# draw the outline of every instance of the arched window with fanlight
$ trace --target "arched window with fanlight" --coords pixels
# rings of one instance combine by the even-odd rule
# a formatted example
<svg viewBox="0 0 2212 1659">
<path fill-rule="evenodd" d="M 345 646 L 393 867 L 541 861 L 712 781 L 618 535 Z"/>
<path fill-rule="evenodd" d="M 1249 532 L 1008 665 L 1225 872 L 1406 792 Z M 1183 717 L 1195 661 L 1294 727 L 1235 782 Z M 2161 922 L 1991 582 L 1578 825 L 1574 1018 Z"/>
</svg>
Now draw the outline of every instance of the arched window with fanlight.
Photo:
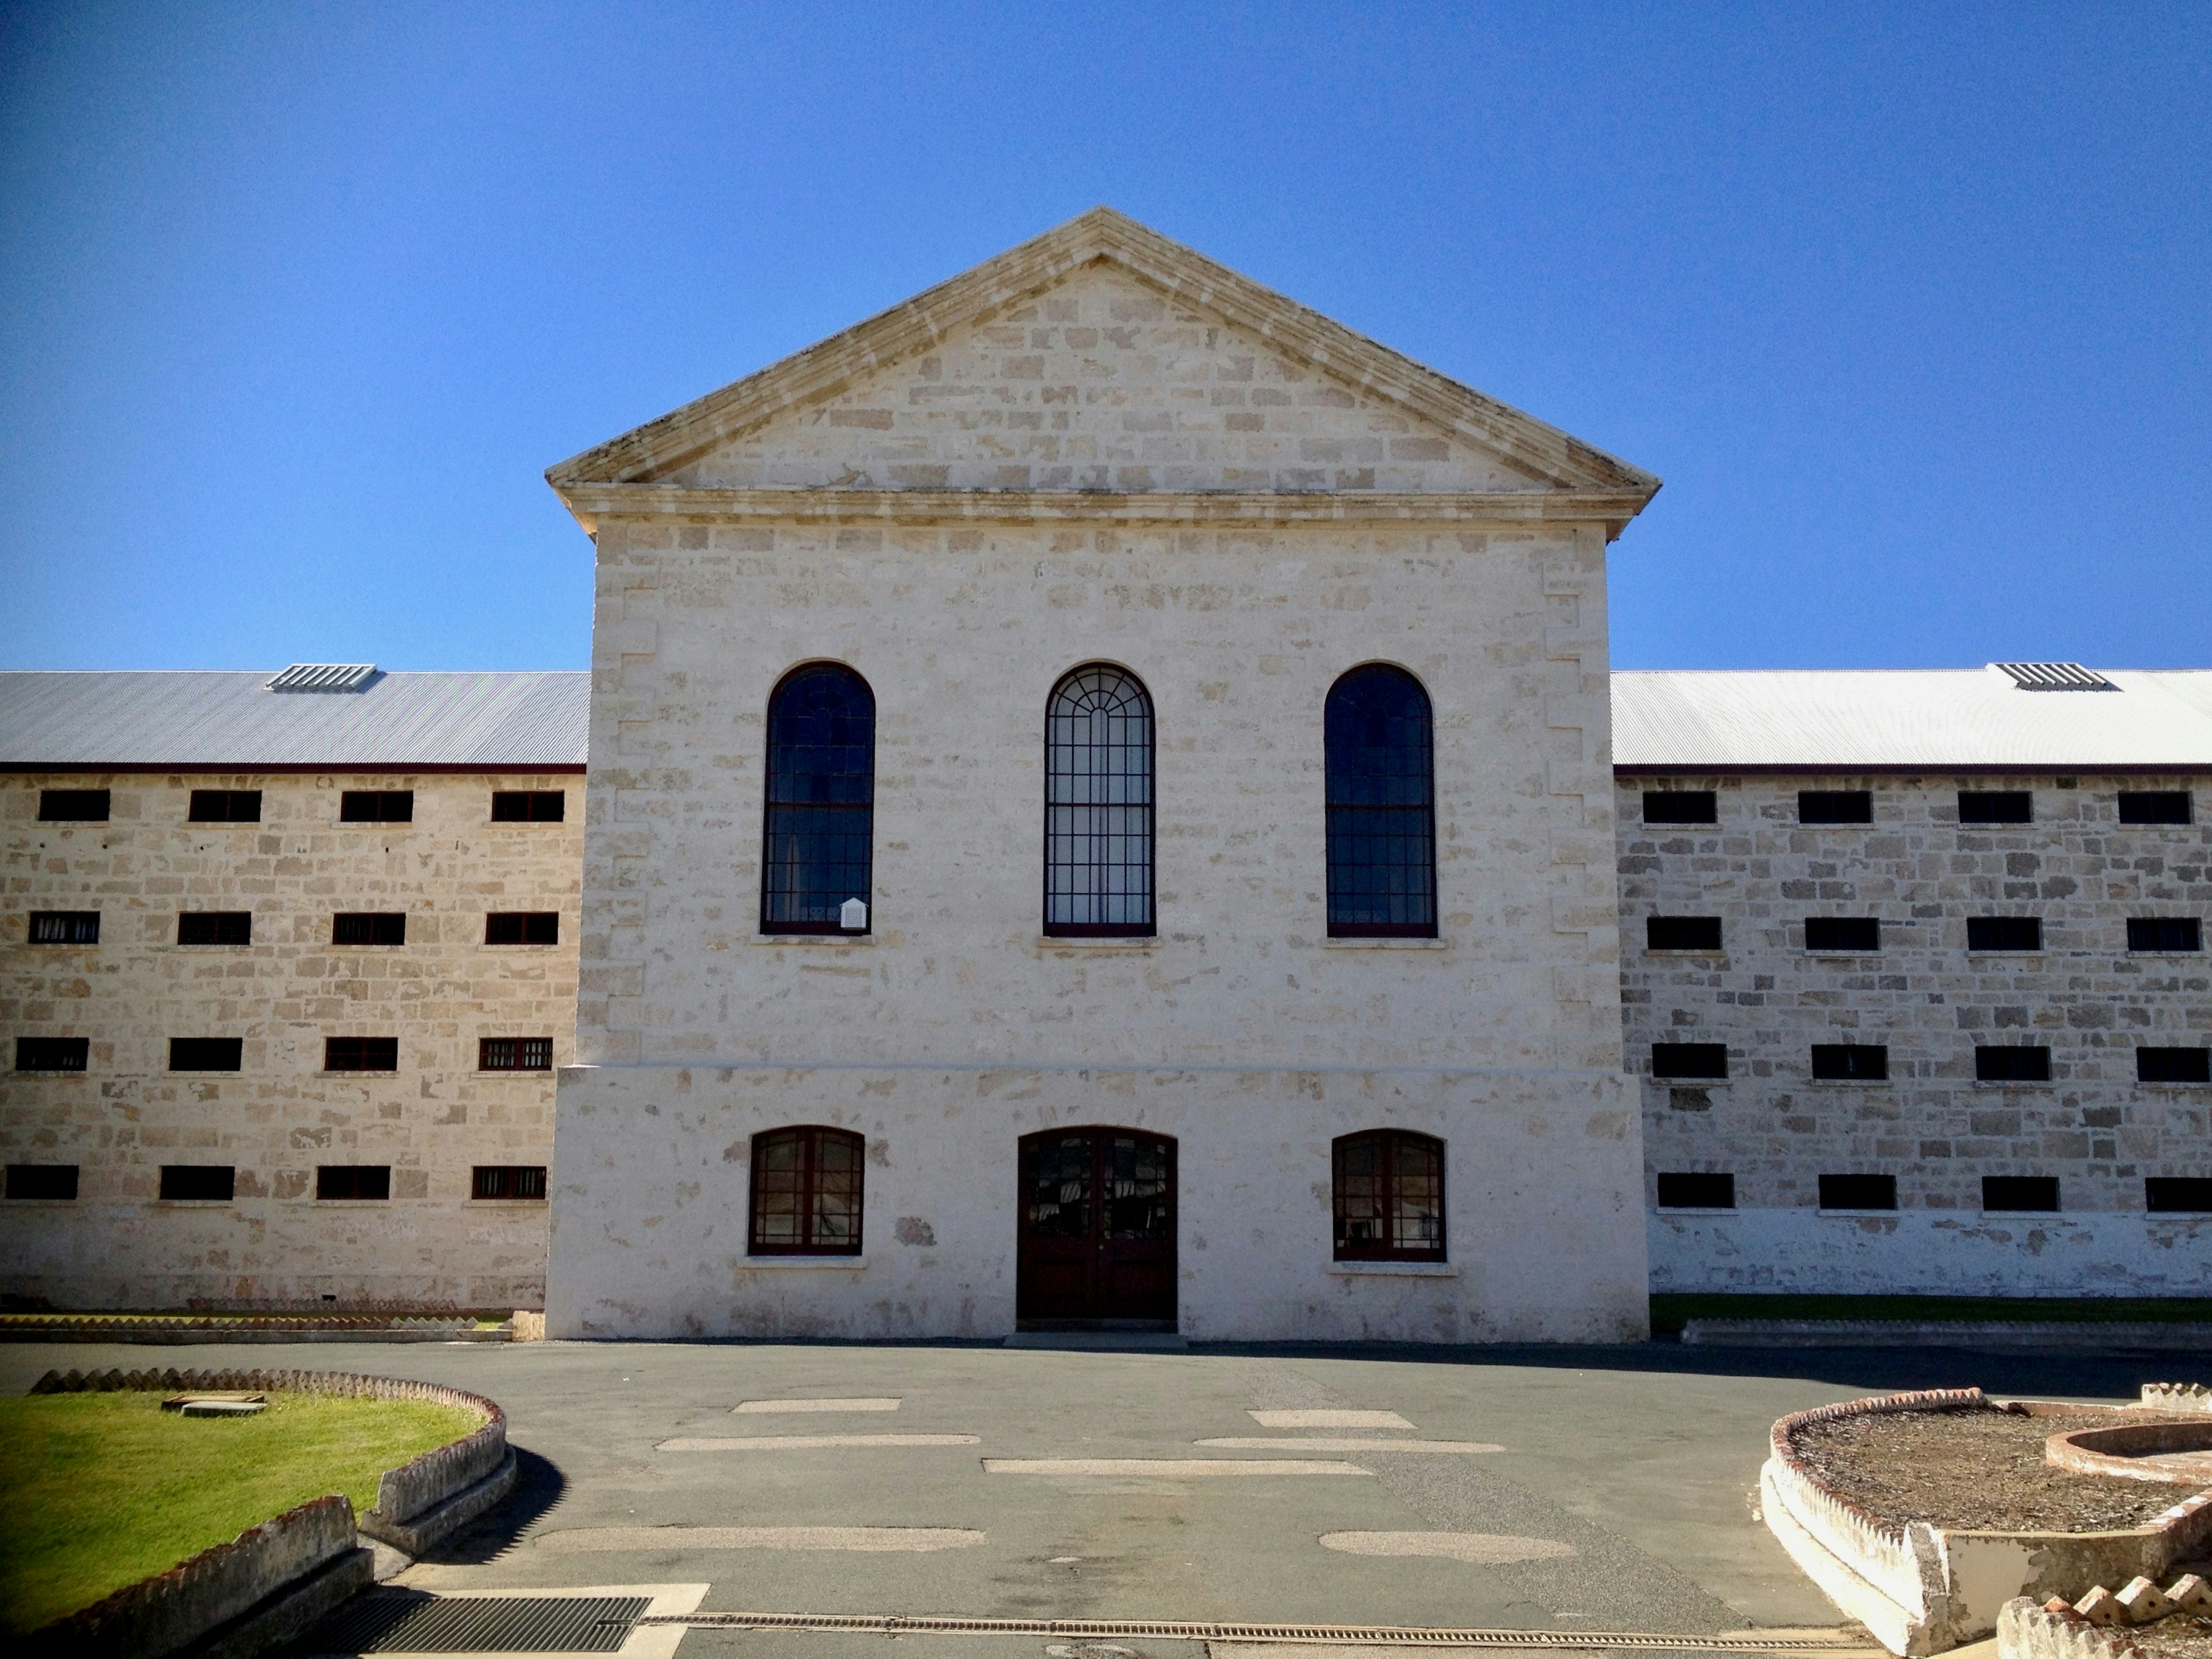
<svg viewBox="0 0 2212 1659">
<path fill-rule="evenodd" d="M 1443 1142 L 1425 1134 L 1399 1130 L 1376 1130 L 1340 1137 L 1333 1143 L 1333 1198 L 1335 1259 L 1341 1261 L 1444 1261 L 1446 1253 Z"/>
<path fill-rule="evenodd" d="M 858 1133 L 824 1126 L 799 1126 L 757 1133 L 751 1142 L 749 1254 L 758 1255 L 858 1255 L 862 1247 L 865 1143 Z"/>
<path fill-rule="evenodd" d="M 1108 665 L 1093 664 L 1070 672 L 1053 690 L 1047 709 L 1043 931 L 1048 936 L 1141 937 L 1154 934 L 1153 714 L 1148 693 L 1133 674 Z"/>
<path fill-rule="evenodd" d="M 767 726 L 767 770 L 760 926 L 763 933 L 814 934 L 866 933 L 872 892 L 872 799 L 875 705 L 872 691 L 860 674 L 840 664 L 816 663 L 793 670 L 778 684 L 769 700 Z"/>
<path fill-rule="evenodd" d="M 1431 709 L 1427 694 L 1409 672 L 1392 665 L 1370 663 L 1339 678 L 1328 696 L 1325 713 L 1328 933 L 1337 938 L 1436 937 L 1437 921 Z"/>
</svg>

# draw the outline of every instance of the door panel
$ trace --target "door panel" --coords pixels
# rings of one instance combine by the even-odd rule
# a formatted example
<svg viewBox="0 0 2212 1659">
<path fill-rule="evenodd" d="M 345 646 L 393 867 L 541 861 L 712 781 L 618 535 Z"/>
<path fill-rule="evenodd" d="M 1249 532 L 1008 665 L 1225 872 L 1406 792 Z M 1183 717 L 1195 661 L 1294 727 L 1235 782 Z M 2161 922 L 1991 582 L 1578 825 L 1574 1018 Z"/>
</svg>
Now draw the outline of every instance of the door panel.
<svg viewBox="0 0 2212 1659">
<path fill-rule="evenodd" d="M 1020 1144 L 1021 1200 L 1017 1309 L 1019 1322 L 1173 1324 L 1176 1315 L 1175 1142 L 1128 1129 L 1080 1128 L 1028 1136 Z"/>
</svg>

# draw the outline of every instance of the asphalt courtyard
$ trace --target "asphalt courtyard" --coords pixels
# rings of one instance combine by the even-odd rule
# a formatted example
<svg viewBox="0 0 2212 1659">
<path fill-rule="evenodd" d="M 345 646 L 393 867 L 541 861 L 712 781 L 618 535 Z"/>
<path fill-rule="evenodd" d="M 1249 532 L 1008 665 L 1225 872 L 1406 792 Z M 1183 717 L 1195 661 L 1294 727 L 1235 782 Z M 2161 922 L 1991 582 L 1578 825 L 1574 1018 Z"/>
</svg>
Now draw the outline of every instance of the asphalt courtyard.
<svg viewBox="0 0 2212 1659">
<path fill-rule="evenodd" d="M 1186 1352 L 1058 1352 L 994 1346 L 551 1343 L 150 1347 L 23 1345 L 0 1348 L 0 1385 L 19 1392 L 48 1368 L 293 1366 L 422 1378 L 473 1389 L 502 1403 L 524 1473 L 514 1499 L 396 1581 L 441 1595 L 605 1586 L 679 1587 L 682 1610 L 1468 1627 L 1710 1635 L 1765 1627 L 1835 1627 L 1839 1619 L 1756 1519 L 1756 1480 L 1771 1421 L 1790 1411 L 1877 1391 L 1974 1383 L 1999 1394 L 2117 1401 L 2176 1370 L 2169 1359 L 1893 1351 L 1729 1352 L 1657 1344 L 1627 1349 L 1199 1349 Z M 900 1641 L 915 1659 L 1118 1659 L 1090 1646 L 1018 1637 L 688 1628 L 679 1652 L 825 1658 Z M 1200 1659 L 1201 1644 L 1148 1638 L 1107 1644 L 1147 1659 Z"/>
</svg>

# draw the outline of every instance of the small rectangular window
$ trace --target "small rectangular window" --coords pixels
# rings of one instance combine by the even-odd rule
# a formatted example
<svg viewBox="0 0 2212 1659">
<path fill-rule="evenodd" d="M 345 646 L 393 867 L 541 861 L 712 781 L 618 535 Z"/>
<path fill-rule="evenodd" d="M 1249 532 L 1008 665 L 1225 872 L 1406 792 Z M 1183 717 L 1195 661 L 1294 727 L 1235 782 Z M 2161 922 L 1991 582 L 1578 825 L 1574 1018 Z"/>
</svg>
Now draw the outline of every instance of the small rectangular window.
<svg viewBox="0 0 2212 1659">
<path fill-rule="evenodd" d="M 2212 1083 L 2212 1048 L 2181 1047 L 2138 1047 L 2136 1050 L 2137 1081 L 2143 1083 L 2197 1085 Z"/>
<path fill-rule="evenodd" d="M 332 943 L 337 945 L 400 946 L 404 945 L 407 918 L 405 913 L 338 913 L 333 916 Z"/>
<path fill-rule="evenodd" d="M 242 1070 L 242 1040 L 238 1038 L 202 1037 L 170 1039 L 169 1069 L 173 1072 L 237 1072 Z"/>
<path fill-rule="evenodd" d="M 1867 1044 L 1815 1044 L 1811 1047 L 1811 1071 L 1815 1080 L 1880 1081 L 1888 1079 L 1887 1046 Z"/>
<path fill-rule="evenodd" d="M 109 790 L 61 789 L 41 790 L 40 816 L 40 822 L 107 822 L 111 815 L 111 793 Z"/>
<path fill-rule="evenodd" d="M 1735 1206 L 1733 1173 L 1661 1173 L 1656 1176 L 1658 1206 L 1663 1209 L 1734 1209 Z"/>
<path fill-rule="evenodd" d="M 395 1072 L 398 1068 L 397 1037 L 392 1036 L 345 1036 L 326 1038 L 324 1070 L 336 1072 Z"/>
<path fill-rule="evenodd" d="M 1978 1081 L 2041 1083 L 2051 1081 L 2051 1050 L 2045 1046 L 1978 1046 L 1975 1050 L 1976 1076 Z"/>
<path fill-rule="evenodd" d="M 2043 949 L 2040 918 L 2031 917 L 1973 917 L 1967 919 L 1967 948 L 1970 952 L 2038 953 Z"/>
<path fill-rule="evenodd" d="M 1723 1079 L 1728 1076 L 1728 1050 L 1725 1043 L 1656 1043 L 1652 1045 L 1652 1073 L 1655 1078 Z"/>
<path fill-rule="evenodd" d="M 549 1037 L 487 1037 L 480 1040 L 479 1069 L 488 1071 L 546 1071 L 552 1067 L 552 1039 Z"/>
<path fill-rule="evenodd" d="M 1881 950 L 1879 919 L 1850 917 L 1815 917 L 1805 921 L 1805 943 L 1808 952 L 1824 953 L 1872 952 Z"/>
<path fill-rule="evenodd" d="M 16 1039 L 15 1069 L 20 1072 L 83 1073 L 88 1068 L 88 1037 L 20 1036 Z"/>
<path fill-rule="evenodd" d="M 413 791 L 346 791 L 342 793 L 340 821 L 349 823 L 405 823 L 412 821 L 414 797 Z"/>
<path fill-rule="evenodd" d="M 390 1197 L 391 1171 L 388 1165 L 318 1166 L 316 1196 L 317 1200 L 388 1200 Z"/>
<path fill-rule="evenodd" d="M 79 1166 L 73 1164 L 8 1164 L 5 1175 L 5 1197 L 9 1200 L 73 1201 L 78 1197 Z"/>
<path fill-rule="evenodd" d="M 2172 954 L 2199 952 L 2202 948 L 2200 920 L 2195 917 L 2130 918 L 2127 923 L 2128 950 L 2132 952 Z"/>
<path fill-rule="evenodd" d="M 561 791 L 540 792 L 495 792 L 492 798 L 492 822 L 562 822 L 565 815 L 565 793 Z"/>
<path fill-rule="evenodd" d="M 2149 1177 L 2145 1180 L 2146 1207 L 2151 1212 L 2212 1213 L 2212 1177 Z"/>
<path fill-rule="evenodd" d="M 1870 791 L 1801 791 L 1798 797 L 1801 823 L 1810 824 L 1865 824 L 1873 823 Z"/>
<path fill-rule="evenodd" d="M 258 791 L 216 790 L 192 790 L 190 796 L 189 820 L 197 823 L 258 823 L 261 819 L 262 793 Z"/>
<path fill-rule="evenodd" d="M 161 1166 L 159 1197 L 167 1200 L 231 1201 L 234 1195 L 234 1166 L 188 1164 Z"/>
<path fill-rule="evenodd" d="M 1819 1176 L 1819 1207 L 1824 1210 L 1863 1211 L 1893 1211 L 1897 1208 L 1896 1182 L 1893 1175 L 1859 1174 L 1835 1174 Z"/>
<path fill-rule="evenodd" d="M 1647 949 L 1661 951 L 1717 951 L 1722 949 L 1722 922 L 1720 918 L 1650 916 L 1647 920 Z"/>
<path fill-rule="evenodd" d="M 1959 817 L 1961 823 L 2026 823 L 2033 821 L 2031 792 L 2002 792 L 1960 791 L 1958 796 Z"/>
<path fill-rule="evenodd" d="M 1985 1212 L 2055 1212 L 2060 1211 L 2059 1179 L 2054 1176 L 1984 1176 L 1982 1207 Z"/>
<path fill-rule="evenodd" d="M 1643 820 L 1648 824 L 1717 823 L 1717 797 L 1714 792 L 1644 791 L 1643 799 Z"/>
<path fill-rule="evenodd" d="M 177 938 L 179 945 L 245 945 L 252 942 L 252 915 L 250 912 L 187 912 L 179 914 Z"/>
<path fill-rule="evenodd" d="M 479 1200 L 544 1200 L 547 1194 L 547 1173 L 544 1166 L 475 1166 L 472 1172 L 471 1199 Z"/>
<path fill-rule="evenodd" d="M 2186 825 L 2193 822 L 2191 794 L 2186 791 L 2164 791 L 2157 792 L 2121 792 L 2118 796 L 2118 821 L 2124 824 L 2155 825 Z"/>
<path fill-rule="evenodd" d="M 489 945 L 554 945 L 558 943 L 558 913 L 491 913 L 488 915 L 485 942 Z"/>
<path fill-rule="evenodd" d="M 27 940 L 30 944 L 67 945 L 91 945 L 99 943 L 100 913 L 96 911 L 51 911 L 32 912 L 28 919 Z"/>
</svg>

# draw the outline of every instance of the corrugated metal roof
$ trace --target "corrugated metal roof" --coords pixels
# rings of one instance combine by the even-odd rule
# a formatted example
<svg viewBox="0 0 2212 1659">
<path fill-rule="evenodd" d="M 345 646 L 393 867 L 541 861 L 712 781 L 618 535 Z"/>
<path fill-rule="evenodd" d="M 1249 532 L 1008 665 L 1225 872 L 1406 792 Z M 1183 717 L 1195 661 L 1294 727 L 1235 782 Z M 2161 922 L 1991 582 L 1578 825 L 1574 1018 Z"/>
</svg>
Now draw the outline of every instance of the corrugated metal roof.
<svg viewBox="0 0 2212 1659">
<path fill-rule="evenodd" d="M 1615 672 L 1611 681 L 1616 765 L 1714 770 L 1758 768 L 1819 769 L 1996 767 L 2057 770 L 2198 768 L 2212 771 L 2212 671 L 2100 671 L 2118 691 L 2074 696 L 2042 695 L 2024 689 L 1995 665 L 1978 671 L 1873 671 Z"/>
<path fill-rule="evenodd" d="M 586 761 L 590 676 L 583 672 L 390 672 L 346 695 L 300 696 L 268 690 L 272 672 L 0 672 L 0 765 L 13 769 L 53 767 L 423 767 L 533 768 L 580 766 Z"/>
</svg>

